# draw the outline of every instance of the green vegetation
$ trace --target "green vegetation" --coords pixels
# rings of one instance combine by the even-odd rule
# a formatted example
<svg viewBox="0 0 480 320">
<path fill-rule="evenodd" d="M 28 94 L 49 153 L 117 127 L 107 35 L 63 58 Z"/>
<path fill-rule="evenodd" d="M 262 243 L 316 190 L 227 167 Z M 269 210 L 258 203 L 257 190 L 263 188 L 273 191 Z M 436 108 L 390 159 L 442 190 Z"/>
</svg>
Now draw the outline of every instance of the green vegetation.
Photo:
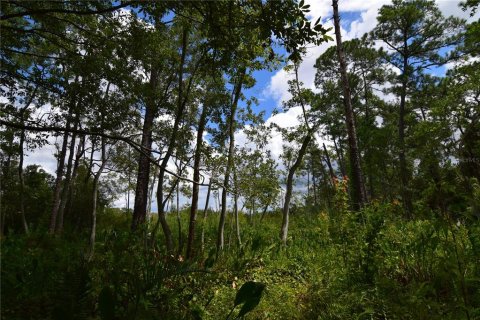
<svg viewBox="0 0 480 320">
<path fill-rule="evenodd" d="M 92 261 L 85 261 L 84 254 L 88 249 L 85 235 L 49 237 L 43 231 L 26 236 L 8 237 L 2 243 L 2 316 L 6 319 L 66 319 L 68 314 L 73 319 L 97 318 L 104 319 L 224 319 L 233 306 L 238 289 L 249 280 L 266 285 L 259 306 L 248 314 L 249 319 L 464 319 L 467 311 L 472 319 L 480 316 L 479 265 L 480 223 L 457 224 L 434 215 L 409 222 L 402 219 L 399 204 L 384 204 L 374 204 L 357 213 L 347 211 L 328 214 L 314 209 L 298 211 L 292 216 L 290 238 L 286 249 L 278 240 L 278 226 L 281 221 L 280 213 L 268 213 L 260 224 L 258 216 L 251 221 L 241 214 L 243 244 L 237 247 L 234 228 L 227 228 L 225 253 L 215 261 L 215 238 L 218 215 L 211 213 L 206 222 L 206 247 L 194 261 L 186 262 L 180 257 L 164 257 L 162 244 L 157 249 L 145 248 L 140 236 L 129 232 L 129 216 L 118 210 L 109 208 L 99 215 L 96 255 Z M 184 210 L 181 215 L 183 225 L 188 224 L 188 211 Z M 241 308 L 237 306 L 232 315 L 232 320 Z"/>
</svg>

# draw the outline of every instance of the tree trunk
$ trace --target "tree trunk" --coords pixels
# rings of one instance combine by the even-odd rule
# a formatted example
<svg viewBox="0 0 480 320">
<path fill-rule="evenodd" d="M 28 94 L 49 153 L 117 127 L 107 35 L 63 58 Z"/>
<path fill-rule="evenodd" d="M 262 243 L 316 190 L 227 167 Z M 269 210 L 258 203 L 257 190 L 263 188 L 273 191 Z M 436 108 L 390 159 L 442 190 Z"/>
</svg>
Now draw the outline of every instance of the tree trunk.
<svg viewBox="0 0 480 320">
<path fill-rule="evenodd" d="M 352 194 L 353 206 L 355 210 L 360 209 L 366 202 L 365 188 L 363 182 L 363 177 L 360 160 L 360 151 L 359 153 L 355 124 L 353 109 L 351 99 L 351 95 L 347 72 L 347 68 L 344 55 L 341 36 L 340 25 L 340 20 L 338 10 L 338 0 L 332 0 L 333 4 L 333 12 L 335 33 L 337 45 L 337 53 L 340 66 L 340 69 L 344 99 L 345 114 L 349 146 L 349 154 L 352 177 L 351 176 L 353 190 Z"/>
<path fill-rule="evenodd" d="M 309 131 L 304 138 L 296 160 L 289 170 L 287 178 L 285 198 L 284 202 L 282 224 L 280 234 L 281 241 L 286 245 L 288 233 L 289 221 L 289 207 L 291 199 L 293 186 L 293 178 L 296 171 L 300 165 L 303 158 L 307 150 L 307 148 L 312 138 L 313 133 Z"/>
<path fill-rule="evenodd" d="M 53 206 L 51 215 L 50 220 L 49 233 L 54 234 L 56 227 L 56 222 L 60 206 L 60 199 L 62 187 L 63 175 L 64 168 L 65 164 L 65 160 L 66 152 L 68 141 L 68 135 L 69 137 L 68 131 L 65 131 L 63 138 L 62 148 L 61 149 L 58 160 L 57 173 L 55 183 Z M 70 128 L 70 118 L 68 116 L 66 126 L 67 130 Z"/>
<path fill-rule="evenodd" d="M 152 97 L 146 105 L 145 116 L 142 132 L 142 139 L 141 144 L 143 151 L 139 156 L 138 165 L 138 170 L 135 195 L 133 214 L 131 228 L 134 232 L 139 226 L 145 222 L 147 212 L 148 192 L 148 188 L 150 176 L 150 158 L 152 142 L 152 136 L 153 122 L 158 109 L 156 99 Z M 158 85 L 158 74 L 156 68 L 151 71 L 149 87 L 154 93 Z"/>
<path fill-rule="evenodd" d="M 149 224 L 151 219 L 152 214 L 151 211 L 151 205 L 153 197 L 153 192 L 154 186 L 156 182 L 157 174 L 158 176 L 159 171 L 158 167 L 155 167 L 155 170 L 153 176 L 153 180 L 149 187 L 148 195 L 147 214 L 146 218 L 147 222 L 147 224 Z"/>
<path fill-rule="evenodd" d="M 205 239 L 205 227 L 207 216 L 207 214 L 209 202 L 211 192 L 212 180 L 212 176 L 211 178 L 208 187 L 206 201 L 203 214 L 202 232 L 201 235 L 201 243 L 202 253 L 204 249 Z"/>
<path fill-rule="evenodd" d="M 63 230 L 64 218 L 64 213 L 66 205 L 70 191 L 72 179 L 72 169 L 74 156 L 75 152 L 76 138 L 76 134 L 75 131 L 72 135 L 69 150 L 69 156 L 67 162 L 67 169 L 63 186 L 61 197 L 60 205 L 58 215 L 58 219 L 56 227 L 56 232 L 60 234 Z M 76 130 L 78 126 L 78 122 L 79 118 L 78 113 L 74 128 Z"/>
<path fill-rule="evenodd" d="M 408 56 L 404 54 L 403 61 L 403 69 L 401 91 L 400 99 L 399 118 L 398 126 L 399 144 L 399 164 L 401 183 L 401 192 L 403 203 L 403 205 L 407 218 L 410 218 L 412 213 L 413 209 L 410 193 L 408 189 L 409 178 L 408 175 L 406 159 L 405 154 L 405 124 L 404 120 L 406 111 L 405 109 L 406 101 L 407 88 L 408 78 L 407 74 L 408 62 Z M 406 39 L 404 42 L 405 49 L 408 45 Z"/>
<path fill-rule="evenodd" d="M 202 150 L 203 134 L 206 124 L 208 109 L 204 104 L 200 118 L 197 132 L 196 143 L 196 148 L 194 157 L 193 178 L 194 183 L 192 185 L 192 202 L 190 210 L 190 215 L 188 236 L 186 252 L 186 259 L 191 259 L 194 253 L 193 250 L 193 246 L 195 235 L 195 230 L 198 205 L 199 192 L 200 172 L 201 152 Z"/>
<path fill-rule="evenodd" d="M 182 228 L 179 205 L 180 205 L 179 201 L 180 191 L 180 184 L 178 180 L 176 187 L 176 213 L 178 232 L 178 255 L 180 255 L 182 251 L 183 245 Z M 180 169 L 178 169 L 178 175 L 181 176 L 182 172 L 181 163 L 179 160 L 180 164 L 176 166 Z"/>
<path fill-rule="evenodd" d="M 334 185 L 334 180 L 336 177 L 332 166 L 328 152 L 324 143 L 323 142 L 323 147 L 325 155 L 326 162 L 329 169 L 330 176 L 330 180 L 333 187 Z"/>
<path fill-rule="evenodd" d="M 239 189 L 235 188 L 234 201 L 234 207 L 235 225 L 236 233 L 238 244 L 240 247 L 242 243 L 241 239 L 240 226 L 239 221 L 238 202 L 238 196 L 237 194 L 238 190 Z M 237 182 L 236 171 L 234 168 L 234 180 L 235 186 Z"/>
<path fill-rule="evenodd" d="M 228 151 L 227 164 L 225 173 L 223 187 L 222 192 L 221 211 L 218 230 L 217 237 L 217 256 L 223 251 L 224 245 L 224 232 L 226 212 L 227 200 L 227 195 L 229 183 L 229 176 L 233 165 L 234 147 L 235 116 L 238 103 L 240 96 L 246 70 L 244 66 L 239 72 L 239 78 L 235 88 L 234 97 L 231 107 L 229 119 L 229 147 Z"/>
<path fill-rule="evenodd" d="M 20 211 L 22 222 L 23 227 L 26 234 L 30 233 L 29 232 L 28 224 L 27 223 L 25 214 L 24 193 L 24 179 L 23 170 L 24 154 L 23 150 L 24 146 L 25 135 L 25 131 L 23 128 L 21 131 L 19 147 L 19 160 L 18 171 L 20 190 L 19 189 L 20 195 Z M 22 121 L 23 119 L 23 113 L 22 115 Z"/>
<path fill-rule="evenodd" d="M 92 222 L 89 243 L 89 251 L 87 257 L 89 261 L 93 258 L 96 234 L 96 228 L 97 206 L 98 190 L 99 180 L 102 173 L 105 167 L 106 163 L 106 144 L 103 137 L 102 139 L 101 146 L 102 154 L 101 165 L 97 172 L 94 176 L 93 184 L 92 201 L 93 205 L 92 206 L 92 212 L 91 216 L 92 218 Z"/>
<path fill-rule="evenodd" d="M 188 41 L 188 31 L 184 28 L 182 38 L 182 51 L 178 75 L 178 102 L 175 118 L 174 125 L 172 129 L 172 133 L 169 141 L 167 150 L 161 164 L 160 169 L 157 192 L 158 212 L 158 220 L 161 224 L 166 240 L 166 246 L 169 253 L 173 253 L 173 241 L 171 231 L 165 216 L 163 196 L 163 183 L 165 175 L 165 171 L 169 160 L 172 154 L 177 141 L 179 128 L 185 109 L 191 87 L 195 73 L 202 59 L 199 59 L 190 77 L 187 89 L 184 97 L 183 86 L 184 86 L 183 79 L 184 67 Z M 152 234 L 152 239 L 155 234 L 158 224 L 158 222 Z"/>
<path fill-rule="evenodd" d="M 67 212 L 71 212 L 73 195 L 73 190 L 72 185 L 75 181 L 80 163 L 81 158 L 84 154 L 85 150 L 85 137 L 86 136 L 82 135 L 79 142 L 77 149 L 77 153 L 76 154 L 72 172 L 71 181 L 71 185 L 69 195 L 68 197 L 69 201 L 69 207 Z"/>
<path fill-rule="evenodd" d="M 338 145 L 337 144 L 336 139 L 334 136 L 333 139 L 335 151 L 337 155 L 338 160 L 340 169 L 340 172 L 343 178 L 344 177 L 346 176 L 345 162 L 344 160 L 342 147 L 340 143 L 340 139 Z"/>
</svg>

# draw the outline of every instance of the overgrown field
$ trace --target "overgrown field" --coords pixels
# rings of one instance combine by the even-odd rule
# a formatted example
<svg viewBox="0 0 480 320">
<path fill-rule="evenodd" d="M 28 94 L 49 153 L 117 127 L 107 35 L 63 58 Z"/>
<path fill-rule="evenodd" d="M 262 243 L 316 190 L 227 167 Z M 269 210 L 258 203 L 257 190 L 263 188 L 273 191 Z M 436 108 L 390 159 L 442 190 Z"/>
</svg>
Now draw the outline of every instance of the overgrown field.
<svg viewBox="0 0 480 320">
<path fill-rule="evenodd" d="M 400 206 L 373 204 L 357 214 L 347 211 L 329 214 L 311 209 L 295 212 L 291 218 L 291 232 L 287 247 L 281 245 L 278 236 L 281 217 L 279 213 L 270 213 L 260 222 L 260 216 L 248 217 L 241 214 L 242 244 L 238 245 L 232 220 L 227 220 L 225 252 L 216 259 L 215 244 L 218 215 L 210 212 L 205 227 L 205 245 L 203 251 L 200 244 L 201 220 L 197 234 L 196 258 L 186 262 L 181 253 L 166 257 L 161 233 L 154 248 L 144 240 L 144 234 L 133 235 L 129 229 L 130 217 L 116 209 L 108 209 L 100 215 L 96 249 L 92 262 L 84 259 L 88 246 L 86 234 L 66 232 L 59 236 L 51 236 L 39 231 L 27 236 L 8 237 L 2 240 L 1 301 L 3 319 L 234 319 L 241 308 L 240 304 L 233 311 L 235 297 L 240 287 L 249 280 L 265 285 L 259 305 L 245 315 L 245 319 L 476 319 L 480 317 L 480 225 L 478 221 L 454 221 L 446 217 L 431 216 L 409 222 L 400 217 Z M 181 212 L 182 238 L 188 221 L 188 210 Z M 178 242 L 178 219 L 172 214 L 169 218 Z"/>
</svg>

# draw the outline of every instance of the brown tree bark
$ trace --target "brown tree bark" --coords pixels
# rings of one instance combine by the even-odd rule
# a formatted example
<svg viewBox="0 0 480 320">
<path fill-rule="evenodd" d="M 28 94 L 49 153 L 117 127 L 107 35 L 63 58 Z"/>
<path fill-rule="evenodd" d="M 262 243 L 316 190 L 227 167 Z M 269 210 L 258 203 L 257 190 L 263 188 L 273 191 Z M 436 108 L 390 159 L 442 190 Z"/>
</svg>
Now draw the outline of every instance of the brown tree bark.
<svg viewBox="0 0 480 320">
<path fill-rule="evenodd" d="M 332 0 L 333 10 L 334 26 L 337 45 L 337 53 L 340 66 L 341 79 L 342 83 L 344 107 L 345 107 L 345 114 L 349 147 L 349 157 L 351 169 L 352 191 L 353 208 L 356 210 L 360 209 L 366 202 L 366 198 L 360 159 L 360 155 L 356 133 L 355 122 L 351 98 L 351 93 L 348 79 L 347 70 L 341 37 L 340 24 L 340 19 L 338 9 L 338 0 Z"/>
<path fill-rule="evenodd" d="M 152 145 L 152 136 L 153 124 L 158 108 L 155 100 L 152 96 L 146 104 L 145 117 L 142 130 L 142 136 L 141 145 L 145 153 L 139 154 L 137 179 L 132 221 L 131 227 L 132 231 L 136 230 L 140 224 L 144 223 L 147 215 L 148 189 L 150 174 L 150 163 L 149 158 Z M 157 70 L 153 69 L 151 72 L 149 85 L 152 92 L 156 91 L 158 84 L 158 77 Z"/>
</svg>

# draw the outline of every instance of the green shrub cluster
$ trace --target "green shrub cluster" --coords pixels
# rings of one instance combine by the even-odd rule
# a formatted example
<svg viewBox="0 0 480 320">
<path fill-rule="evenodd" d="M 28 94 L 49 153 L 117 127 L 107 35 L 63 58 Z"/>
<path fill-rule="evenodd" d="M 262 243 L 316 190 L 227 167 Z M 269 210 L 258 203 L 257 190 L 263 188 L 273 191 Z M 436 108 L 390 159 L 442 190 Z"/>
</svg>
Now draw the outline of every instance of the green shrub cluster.
<svg viewBox="0 0 480 320">
<path fill-rule="evenodd" d="M 227 229 L 227 245 L 223 254 L 216 258 L 214 247 L 217 214 L 210 214 L 205 225 L 205 249 L 198 242 L 195 260 L 185 261 L 181 254 L 167 256 L 162 245 L 163 238 L 159 235 L 157 246 L 152 246 L 144 240 L 144 233 L 132 234 L 128 227 L 128 215 L 118 210 L 108 210 L 99 216 L 99 227 L 95 257 L 87 263 L 85 256 L 87 246 L 85 234 L 73 234 L 54 237 L 40 233 L 2 239 L 2 319 L 218 319 L 235 318 L 243 308 L 251 308 L 244 318 L 251 319 L 474 319 L 480 316 L 479 270 L 480 262 L 478 252 L 480 224 L 476 221 L 463 222 L 437 216 L 420 220 L 406 220 L 400 217 L 400 207 L 394 204 L 373 204 L 356 214 L 343 208 L 330 213 L 299 210 L 291 219 L 291 234 L 286 248 L 278 240 L 279 213 L 271 212 L 260 223 L 260 218 L 241 216 L 242 229 L 242 244 L 237 244 L 233 229 Z M 257 300 L 236 299 L 239 289 L 246 283 L 258 284 Z M 180 213 L 182 225 L 186 225 L 188 210 Z"/>
</svg>

